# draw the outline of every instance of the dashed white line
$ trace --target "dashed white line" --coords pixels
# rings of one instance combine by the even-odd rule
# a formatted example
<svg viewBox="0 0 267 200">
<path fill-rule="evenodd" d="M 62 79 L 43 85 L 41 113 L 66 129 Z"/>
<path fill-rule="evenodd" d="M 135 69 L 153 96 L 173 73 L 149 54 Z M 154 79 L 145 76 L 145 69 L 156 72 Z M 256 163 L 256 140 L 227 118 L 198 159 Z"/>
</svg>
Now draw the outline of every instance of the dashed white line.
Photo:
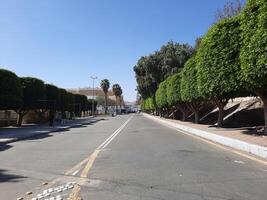
<svg viewBox="0 0 267 200">
<path fill-rule="evenodd" d="M 73 172 L 72 174 L 74 177 L 77 173 L 78 175 L 78 172 L 81 170 L 77 170 Z"/>
</svg>

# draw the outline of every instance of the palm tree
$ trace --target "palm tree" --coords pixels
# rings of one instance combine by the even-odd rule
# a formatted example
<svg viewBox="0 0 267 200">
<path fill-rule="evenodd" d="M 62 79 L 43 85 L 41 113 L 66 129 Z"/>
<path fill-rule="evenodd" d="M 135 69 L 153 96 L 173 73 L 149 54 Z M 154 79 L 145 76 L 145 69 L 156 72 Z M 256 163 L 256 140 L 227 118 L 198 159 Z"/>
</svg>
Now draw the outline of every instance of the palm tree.
<svg viewBox="0 0 267 200">
<path fill-rule="evenodd" d="M 118 98 L 121 98 L 122 92 L 121 86 L 118 84 L 114 84 L 112 87 L 113 92 L 116 98 L 116 111 L 117 113 L 118 100 L 117 102 Z"/>
<path fill-rule="evenodd" d="M 108 91 L 110 87 L 110 83 L 108 79 L 103 79 L 102 81 L 101 79 L 101 83 L 100 85 L 105 95 L 105 114 L 107 114 L 108 104 L 108 94 L 107 96 L 108 92 Z"/>
</svg>

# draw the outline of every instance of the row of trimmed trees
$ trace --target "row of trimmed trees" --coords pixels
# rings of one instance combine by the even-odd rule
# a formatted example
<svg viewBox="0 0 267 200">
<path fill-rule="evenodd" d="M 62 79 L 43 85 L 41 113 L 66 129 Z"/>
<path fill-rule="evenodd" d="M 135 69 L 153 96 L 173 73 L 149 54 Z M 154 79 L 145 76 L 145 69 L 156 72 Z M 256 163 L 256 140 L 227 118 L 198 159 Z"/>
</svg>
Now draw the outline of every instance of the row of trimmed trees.
<svg viewBox="0 0 267 200">
<path fill-rule="evenodd" d="M 73 112 L 80 117 L 82 111 L 87 111 L 92 109 L 92 100 L 88 100 L 86 96 L 78 94 L 73 94 L 65 90 L 66 89 L 59 88 L 51 84 L 47 84 L 43 81 L 39 79 L 31 77 L 19 77 L 14 73 L 10 71 L 4 69 L 0 69 L 0 110 L 13 110 L 19 115 L 17 125 L 20 126 L 23 120 L 23 118 L 30 110 L 34 110 L 40 114 L 48 110 L 50 116 L 54 116 L 56 111 L 61 112 L 62 114 L 66 111 Z"/>
<path fill-rule="evenodd" d="M 184 120 L 189 110 L 194 113 L 196 124 L 199 120 L 199 111 L 207 102 L 211 102 L 218 107 L 219 113 L 218 122 L 218 126 L 223 126 L 223 110 L 229 99 L 238 97 L 254 95 L 260 97 L 264 103 L 265 125 L 267 127 L 267 29 L 267 4 L 266 0 L 248 0 L 243 10 L 237 15 L 233 17 L 221 20 L 212 26 L 200 41 L 190 59 L 186 61 L 182 69 L 178 72 L 170 76 L 158 85 L 156 92 L 147 97 L 143 96 L 142 108 L 145 110 L 155 110 L 161 113 L 175 109 L 179 109 L 183 114 Z"/>
</svg>

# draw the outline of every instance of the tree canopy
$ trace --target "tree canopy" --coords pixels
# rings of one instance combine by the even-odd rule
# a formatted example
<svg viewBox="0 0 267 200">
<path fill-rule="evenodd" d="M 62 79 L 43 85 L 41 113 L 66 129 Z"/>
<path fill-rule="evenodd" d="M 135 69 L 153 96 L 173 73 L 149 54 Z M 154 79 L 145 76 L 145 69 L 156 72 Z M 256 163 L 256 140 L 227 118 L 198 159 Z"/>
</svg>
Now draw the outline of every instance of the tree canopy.
<svg viewBox="0 0 267 200">
<path fill-rule="evenodd" d="M 155 96 L 156 104 L 158 108 L 164 108 L 168 106 L 167 95 L 167 80 L 166 80 L 162 82 L 161 82 L 157 91 L 156 92 Z"/>
<path fill-rule="evenodd" d="M 20 81 L 16 74 L 10 71 L 4 69 L 0 69 L 0 110 L 12 109 L 16 109 L 17 108 L 21 105 L 22 101 L 22 91 Z"/>
<path fill-rule="evenodd" d="M 195 101 L 199 101 L 201 100 L 201 96 L 199 90 L 198 91 L 197 78 L 197 70 L 195 57 L 193 57 L 187 61 L 181 73 L 181 83 L 180 87 L 181 99 L 183 102 L 187 102 L 190 103 Z"/>
<path fill-rule="evenodd" d="M 114 84 L 112 87 L 112 89 L 114 93 L 114 94 L 116 97 L 120 97 L 122 94 L 122 89 L 120 85 L 118 84 Z"/>
<path fill-rule="evenodd" d="M 31 77 L 21 77 L 20 80 L 23 93 L 23 100 L 20 109 L 25 110 L 38 109 L 42 108 L 42 103 L 40 103 L 40 100 L 42 100 L 46 98 L 46 90 L 45 85 L 43 81 L 39 79 Z"/>
<path fill-rule="evenodd" d="M 240 46 L 240 22 L 239 17 L 234 17 L 236 18 L 225 19 L 212 26 L 206 35 L 202 40 L 201 45 L 197 54 L 198 80 L 198 84 L 199 90 L 202 95 L 205 99 L 215 100 L 226 99 L 232 98 L 240 94 L 241 86 L 240 82 L 238 78 L 240 70 L 240 62 L 239 58 Z"/>
<path fill-rule="evenodd" d="M 105 79 L 101 80 L 101 81 L 100 85 L 102 89 L 105 94 L 108 92 L 110 85 L 110 83 L 108 79 Z"/>
<path fill-rule="evenodd" d="M 249 90 L 258 93 L 256 94 L 262 96 L 267 96 L 267 47 L 267 4 L 266 0 L 248 0 L 246 5 L 241 15 L 241 35 L 242 41 L 241 56 L 241 78 L 245 85 Z"/>
<path fill-rule="evenodd" d="M 168 42 L 167 44 L 162 46 L 160 50 L 153 53 L 148 56 L 144 56 L 139 59 L 134 69 L 136 77 L 137 83 L 137 89 L 140 94 L 144 99 L 150 97 L 154 95 L 160 83 L 166 79 L 169 76 L 178 72 L 182 68 L 184 64 L 194 53 L 194 49 L 190 46 L 186 44 L 181 44 L 172 42 Z"/>
</svg>

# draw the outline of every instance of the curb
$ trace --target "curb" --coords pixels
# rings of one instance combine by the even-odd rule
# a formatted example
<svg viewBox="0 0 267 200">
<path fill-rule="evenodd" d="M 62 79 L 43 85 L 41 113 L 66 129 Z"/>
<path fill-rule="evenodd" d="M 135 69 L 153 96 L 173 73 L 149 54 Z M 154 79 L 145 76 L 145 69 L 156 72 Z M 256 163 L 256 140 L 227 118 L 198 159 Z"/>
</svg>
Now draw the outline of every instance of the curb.
<svg viewBox="0 0 267 200">
<path fill-rule="evenodd" d="M 192 135 L 194 135 L 223 145 L 226 146 L 239 150 L 243 151 L 250 154 L 258 156 L 262 158 L 267 159 L 267 148 L 265 147 L 249 143 L 235 139 L 218 135 L 205 131 L 200 130 L 186 126 L 175 123 L 149 115 L 150 114 L 143 113 L 144 116 L 151 119 L 177 129 L 182 130 Z"/>
<path fill-rule="evenodd" d="M 43 135 L 49 134 L 50 133 L 64 131 L 71 128 L 74 128 L 81 125 L 85 124 L 86 123 L 81 123 L 79 124 L 75 124 L 68 126 L 57 128 L 47 131 L 39 133 L 37 133 L 29 135 L 23 136 L 20 138 L 14 138 L 7 141 L 0 142 L 0 146 L 2 144 L 7 144 L 23 140 L 36 137 Z"/>
</svg>

